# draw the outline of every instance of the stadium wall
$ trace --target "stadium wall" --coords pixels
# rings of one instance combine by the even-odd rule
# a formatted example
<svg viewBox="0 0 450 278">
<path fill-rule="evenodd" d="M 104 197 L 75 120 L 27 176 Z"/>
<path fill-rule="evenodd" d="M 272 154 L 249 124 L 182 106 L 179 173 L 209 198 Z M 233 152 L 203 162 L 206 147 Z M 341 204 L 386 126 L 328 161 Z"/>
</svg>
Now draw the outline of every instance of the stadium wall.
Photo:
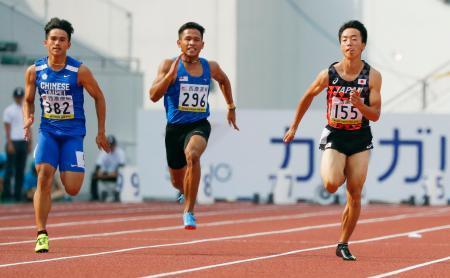
<svg viewBox="0 0 450 278">
<path fill-rule="evenodd" d="M 258 193 L 262 199 L 267 197 L 281 179 L 290 186 L 293 198 L 322 203 L 330 202 L 332 197 L 324 193 L 319 171 L 321 153 L 318 148 L 321 133 L 326 123 L 324 112 L 312 111 L 307 113 L 297 133 L 296 140 L 289 145 L 283 143 L 282 138 L 292 119 L 294 113 L 290 111 L 262 110 L 239 110 L 238 117 L 239 132 L 233 130 L 227 125 L 225 112 L 214 112 L 211 117 L 212 131 L 207 150 L 202 158 L 202 184 L 215 198 L 235 200 L 240 197 L 251 197 Z M 448 116 L 440 115 L 384 114 L 380 120 L 372 125 L 374 150 L 372 151 L 368 175 L 365 185 L 366 200 L 396 203 L 409 200 L 413 197 L 417 203 L 422 202 L 429 183 L 445 204 L 450 191 L 449 148 L 450 132 L 446 126 Z M 164 143 L 165 121 L 163 113 L 152 111 L 140 111 L 138 123 L 137 147 L 138 153 L 138 166 L 143 196 L 149 198 L 175 198 L 176 192 L 170 183 L 167 167 Z M 343 186 L 340 195 L 345 194 Z M 151 130 L 145 127 L 152 126 Z"/>
</svg>

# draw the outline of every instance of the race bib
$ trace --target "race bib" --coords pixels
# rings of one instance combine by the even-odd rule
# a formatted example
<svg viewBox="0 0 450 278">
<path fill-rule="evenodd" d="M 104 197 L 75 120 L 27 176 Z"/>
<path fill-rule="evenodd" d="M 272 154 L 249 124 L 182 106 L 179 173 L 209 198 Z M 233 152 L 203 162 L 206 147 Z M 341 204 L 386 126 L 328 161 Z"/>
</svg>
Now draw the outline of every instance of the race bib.
<svg viewBox="0 0 450 278">
<path fill-rule="evenodd" d="M 362 118 L 363 116 L 359 109 L 353 106 L 349 100 L 342 100 L 337 97 L 333 97 L 331 105 L 330 118 L 331 122 L 335 123 L 344 124 L 358 124 L 362 123 Z M 364 101 L 362 97 L 362 101 Z"/>
<path fill-rule="evenodd" d="M 42 97 L 42 101 L 44 112 L 44 118 L 64 120 L 65 119 L 74 119 L 74 113 L 73 100 L 71 95 L 62 96 L 48 95 L 45 94 L 40 97 Z"/>
<path fill-rule="evenodd" d="M 206 112 L 208 96 L 209 85 L 189 84 L 180 84 L 180 89 L 179 102 L 178 109 L 182 111 L 197 112 Z"/>
</svg>

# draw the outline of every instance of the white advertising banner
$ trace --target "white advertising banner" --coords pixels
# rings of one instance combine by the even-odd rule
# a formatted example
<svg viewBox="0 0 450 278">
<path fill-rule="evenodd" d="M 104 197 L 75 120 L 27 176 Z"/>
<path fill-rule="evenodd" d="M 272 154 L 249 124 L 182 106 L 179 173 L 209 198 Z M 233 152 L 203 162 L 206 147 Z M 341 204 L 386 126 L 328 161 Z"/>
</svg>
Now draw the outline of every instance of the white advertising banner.
<svg viewBox="0 0 450 278">
<path fill-rule="evenodd" d="M 202 194 L 216 198 L 233 199 L 259 194 L 263 199 L 273 192 L 277 184 L 282 184 L 283 189 L 278 188 L 280 192 L 287 192 L 290 199 L 303 199 L 327 204 L 333 198 L 324 193 L 319 171 L 321 152 L 318 148 L 320 135 L 325 125 L 325 114 L 317 111 L 308 111 L 299 127 L 295 140 L 290 144 L 283 144 L 282 138 L 294 115 L 294 111 L 279 111 L 237 110 L 237 121 L 240 131 L 236 131 L 229 127 L 226 120 L 226 112 L 214 112 L 210 118 L 212 130 L 207 150 L 202 157 Z M 384 114 L 378 123 L 372 123 L 372 128 L 374 148 L 372 152 L 368 175 L 365 185 L 365 199 L 371 201 L 398 202 L 414 198 L 417 204 L 423 202 L 425 194 L 430 195 L 429 200 L 436 204 L 446 204 L 450 190 L 448 163 L 448 141 L 450 134 L 447 115 L 408 115 Z M 139 112 L 138 135 L 138 168 L 143 196 L 149 198 L 175 198 L 176 192 L 171 185 L 167 168 L 164 140 L 166 120 L 163 112 L 144 110 Z"/>
</svg>

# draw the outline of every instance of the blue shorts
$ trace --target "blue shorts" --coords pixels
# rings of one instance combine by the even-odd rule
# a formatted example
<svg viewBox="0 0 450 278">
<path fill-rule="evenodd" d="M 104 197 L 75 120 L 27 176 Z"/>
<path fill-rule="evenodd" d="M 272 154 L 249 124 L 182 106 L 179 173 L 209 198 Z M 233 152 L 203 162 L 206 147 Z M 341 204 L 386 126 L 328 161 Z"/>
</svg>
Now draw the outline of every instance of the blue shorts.
<svg viewBox="0 0 450 278">
<path fill-rule="evenodd" d="M 85 172 L 85 164 L 83 148 L 83 136 L 78 136 L 56 135 L 42 130 L 39 132 L 38 141 L 34 153 L 35 163 L 36 165 L 44 163 L 47 163 L 51 165 L 56 169 L 59 167 L 60 172 L 68 171 L 75 172 Z"/>
</svg>

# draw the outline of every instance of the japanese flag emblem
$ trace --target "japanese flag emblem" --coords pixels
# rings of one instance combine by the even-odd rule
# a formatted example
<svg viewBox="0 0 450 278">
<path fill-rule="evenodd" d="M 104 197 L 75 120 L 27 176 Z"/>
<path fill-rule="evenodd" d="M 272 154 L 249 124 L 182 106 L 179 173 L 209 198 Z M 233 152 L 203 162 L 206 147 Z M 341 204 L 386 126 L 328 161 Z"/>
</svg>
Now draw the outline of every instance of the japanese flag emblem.
<svg viewBox="0 0 450 278">
<path fill-rule="evenodd" d="M 366 85 L 367 81 L 366 79 L 358 79 L 358 84 L 361 85 Z"/>
</svg>

